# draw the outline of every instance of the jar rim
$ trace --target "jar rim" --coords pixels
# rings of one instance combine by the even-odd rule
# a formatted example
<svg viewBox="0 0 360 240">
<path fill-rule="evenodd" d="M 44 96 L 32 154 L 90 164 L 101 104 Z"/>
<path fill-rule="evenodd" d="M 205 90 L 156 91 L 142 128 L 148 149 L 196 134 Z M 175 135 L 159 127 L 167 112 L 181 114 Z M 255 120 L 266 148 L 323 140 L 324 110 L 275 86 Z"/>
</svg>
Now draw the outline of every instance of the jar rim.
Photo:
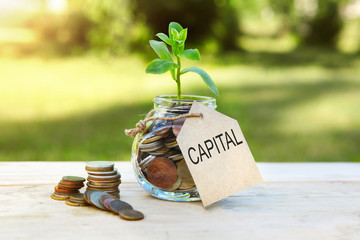
<svg viewBox="0 0 360 240">
<path fill-rule="evenodd" d="M 212 97 L 197 95 L 181 95 L 181 100 L 177 99 L 177 95 L 159 95 L 155 97 L 154 98 L 153 102 L 159 104 L 166 102 L 169 103 L 179 102 L 182 103 L 188 103 L 196 101 L 198 102 L 207 103 L 211 103 L 216 104 L 216 99 Z"/>
</svg>

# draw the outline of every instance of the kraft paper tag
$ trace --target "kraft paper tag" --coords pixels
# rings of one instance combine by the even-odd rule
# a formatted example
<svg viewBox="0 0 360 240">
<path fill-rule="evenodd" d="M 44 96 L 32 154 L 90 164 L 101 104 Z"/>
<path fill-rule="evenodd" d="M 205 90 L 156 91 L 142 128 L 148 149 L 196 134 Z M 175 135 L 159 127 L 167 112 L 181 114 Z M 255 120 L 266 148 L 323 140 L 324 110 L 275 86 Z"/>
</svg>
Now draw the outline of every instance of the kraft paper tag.
<svg viewBox="0 0 360 240">
<path fill-rule="evenodd" d="M 196 185 L 203 203 L 204 207 L 249 187 L 262 182 L 262 178 L 238 123 L 237 121 L 197 102 L 194 102 L 189 113 L 202 113 L 204 118 L 187 118 L 177 138 L 177 141 Z"/>
</svg>

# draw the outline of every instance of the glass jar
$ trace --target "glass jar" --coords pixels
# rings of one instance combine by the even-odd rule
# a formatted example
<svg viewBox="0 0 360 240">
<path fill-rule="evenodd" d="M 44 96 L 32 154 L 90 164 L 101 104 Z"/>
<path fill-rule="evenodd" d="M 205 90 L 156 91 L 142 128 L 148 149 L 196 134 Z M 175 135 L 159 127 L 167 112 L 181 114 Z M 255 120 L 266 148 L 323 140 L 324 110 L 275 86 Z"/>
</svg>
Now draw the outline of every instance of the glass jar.
<svg viewBox="0 0 360 240">
<path fill-rule="evenodd" d="M 132 150 L 131 159 L 137 179 L 140 184 L 148 193 L 157 198 L 172 201 L 199 201 L 200 197 L 182 154 L 177 143 L 176 138 L 186 118 L 173 121 L 156 120 L 152 122 L 148 122 L 144 133 L 137 134 L 132 145 Z M 188 113 L 194 100 L 214 109 L 216 109 L 216 99 L 209 97 L 187 95 L 183 95 L 179 101 L 175 95 L 163 95 L 153 98 L 155 113 L 152 117 L 162 117 L 171 118 Z"/>
</svg>

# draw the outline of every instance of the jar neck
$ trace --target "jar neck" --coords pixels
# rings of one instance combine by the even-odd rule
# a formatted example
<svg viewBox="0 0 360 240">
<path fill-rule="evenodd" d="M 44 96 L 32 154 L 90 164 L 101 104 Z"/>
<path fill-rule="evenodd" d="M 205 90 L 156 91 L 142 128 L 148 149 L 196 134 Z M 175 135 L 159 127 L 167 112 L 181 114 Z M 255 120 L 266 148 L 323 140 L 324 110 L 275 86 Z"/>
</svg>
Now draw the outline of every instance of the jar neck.
<svg viewBox="0 0 360 240">
<path fill-rule="evenodd" d="M 205 105 L 213 109 L 216 109 L 216 99 L 211 97 L 192 95 L 182 95 L 180 100 L 178 100 L 176 95 L 159 95 L 161 96 L 156 96 L 153 101 L 154 103 L 154 108 L 158 114 L 164 114 L 177 115 L 184 114 L 188 113 L 190 109 L 193 102 L 196 101 Z"/>
</svg>

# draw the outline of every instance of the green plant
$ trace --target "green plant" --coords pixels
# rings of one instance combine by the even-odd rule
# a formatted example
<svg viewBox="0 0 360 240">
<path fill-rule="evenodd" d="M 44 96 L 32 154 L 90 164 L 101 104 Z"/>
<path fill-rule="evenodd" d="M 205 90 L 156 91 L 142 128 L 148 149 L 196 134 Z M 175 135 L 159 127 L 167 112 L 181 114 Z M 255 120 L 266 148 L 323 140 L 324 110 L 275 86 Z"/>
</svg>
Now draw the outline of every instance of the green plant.
<svg viewBox="0 0 360 240">
<path fill-rule="evenodd" d="M 184 49 L 185 45 L 185 41 L 187 37 L 187 28 L 183 29 L 183 28 L 180 24 L 172 21 L 169 25 L 169 36 L 163 33 L 155 34 L 163 41 L 149 40 L 151 46 L 160 59 L 156 59 L 151 62 L 146 68 L 146 73 L 158 74 L 162 74 L 168 71 L 170 71 L 172 78 L 177 84 L 177 99 L 181 99 L 181 75 L 189 72 L 193 72 L 198 74 L 209 88 L 212 92 L 218 96 L 219 94 L 214 82 L 208 74 L 203 70 L 197 67 L 189 67 L 181 70 L 181 59 L 184 59 L 194 61 L 200 61 L 200 52 L 196 49 Z M 175 57 L 177 62 L 175 63 L 171 54 L 166 44 L 170 45 L 172 52 Z"/>
</svg>

